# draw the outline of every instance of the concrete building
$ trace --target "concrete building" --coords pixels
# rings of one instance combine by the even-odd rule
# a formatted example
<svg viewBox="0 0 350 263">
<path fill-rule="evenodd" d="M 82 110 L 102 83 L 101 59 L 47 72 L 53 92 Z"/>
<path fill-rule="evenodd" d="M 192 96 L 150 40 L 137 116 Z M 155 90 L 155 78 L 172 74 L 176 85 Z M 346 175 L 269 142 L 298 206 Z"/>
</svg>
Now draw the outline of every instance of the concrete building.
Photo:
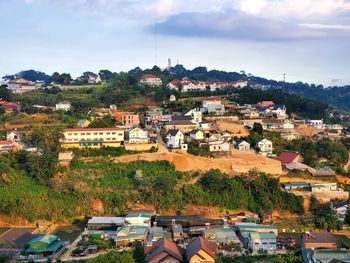
<svg viewBox="0 0 350 263">
<path fill-rule="evenodd" d="M 139 114 L 133 112 L 118 110 L 114 110 L 113 113 L 114 118 L 120 123 L 125 126 L 128 127 L 138 126 L 140 123 L 140 119 Z"/>
<path fill-rule="evenodd" d="M 265 138 L 263 139 L 257 143 L 257 145 L 259 149 L 259 153 L 264 156 L 267 156 L 272 155 L 273 151 L 273 148 L 272 141 L 269 140 Z"/>
<path fill-rule="evenodd" d="M 66 101 L 62 101 L 64 102 L 60 102 L 55 105 L 56 109 L 56 111 L 60 111 L 61 110 L 66 111 L 70 110 L 71 106 L 70 102 Z"/>
<path fill-rule="evenodd" d="M 176 129 L 170 129 L 167 134 L 166 139 L 167 137 L 167 147 L 170 148 L 180 148 L 181 144 L 185 143 L 184 142 L 184 135 L 180 130 Z"/>
<path fill-rule="evenodd" d="M 275 251 L 277 247 L 275 246 L 277 245 L 276 240 L 276 234 L 272 232 L 251 232 L 253 233 L 249 233 L 248 242 L 248 247 L 253 253 L 257 253 L 260 250 L 264 250 L 270 252 L 271 252 Z"/>
<path fill-rule="evenodd" d="M 128 142 L 131 144 L 146 144 L 149 142 L 148 131 L 142 129 L 138 127 L 131 129 L 128 133 Z"/>
<path fill-rule="evenodd" d="M 162 84 L 162 80 L 158 77 L 152 74 L 145 74 L 141 77 L 140 82 L 141 85 L 158 86 L 161 86 Z"/>
<path fill-rule="evenodd" d="M 119 147 L 124 141 L 124 130 L 119 128 L 77 128 L 69 129 L 63 129 L 63 138 L 61 141 L 61 146 L 64 148 L 82 148 L 87 147 L 98 148 L 102 146 Z"/>
</svg>

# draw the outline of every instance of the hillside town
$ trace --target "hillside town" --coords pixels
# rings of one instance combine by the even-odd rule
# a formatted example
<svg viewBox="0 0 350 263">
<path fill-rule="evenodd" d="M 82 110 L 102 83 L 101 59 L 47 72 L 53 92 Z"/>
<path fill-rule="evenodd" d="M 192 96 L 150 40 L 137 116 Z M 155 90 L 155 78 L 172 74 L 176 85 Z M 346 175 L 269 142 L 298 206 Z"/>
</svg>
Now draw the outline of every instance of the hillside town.
<svg viewBox="0 0 350 263">
<path fill-rule="evenodd" d="M 188 173 L 197 173 L 189 183 L 202 182 L 214 169 L 231 177 L 243 177 L 256 172 L 266 174 L 275 180 L 277 191 L 282 195 L 292 195 L 301 200 L 303 212 L 296 216 L 285 216 L 275 209 L 269 211 L 240 209 L 218 213 L 211 215 L 203 211 L 163 213 L 160 208 L 142 209 L 137 202 L 122 213 L 106 213 L 101 199 L 95 199 L 92 214 L 86 214 L 79 224 L 68 227 L 74 229 L 70 235 L 63 234 L 67 227 L 58 222 L 48 224 L 43 222 L 26 226 L 7 223 L 0 227 L 0 255 L 15 261 L 30 262 L 89 260 L 115 251 L 119 253 L 138 250 L 143 256 L 142 262 L 227 262 L 219 260 L 247 258 L 271 258 L 271 262 L 293 256 L 306 263 L 327 262 L 350 262 L 348 228 L 350 214 L 348 207 L 349 193 L 347 171 L 349 167 L 349 156 L 346 150 L 344 158 L 332 152 L 316 159 L 305 148 L 312 144 L 324 144 L 327 149 L 337 142 L 347 142 L 349 137 L 349 130 L 340 123 L 328 122 L 323 119 L 306 118 L 289 109 L 281 101 L 269 100 L 258 100 L 253 103 L 238 103 L 237 96 L 248 87 L 252 93 L 258 89 L 245 80 L 226 82 L 192 80 L 188 77 L 164 82 L 161 77 L 148 73 L 140 76 L 137 85 L 141 88 L 165 87 L 169 91 L 167 99 L 157 103 L 148 99 L 141 105 L 136 103 L 125 106 L 113 104 L 103 107 L 90 107 L 83 117 L 68 124 L 61 120 L 49 121 L 56 116 L 69 116 L 78 109 L 75 102 L 65 97 L 50 105 L 31 104 L 35 114 L 26 113 L 29 104 L 23 105 L 22 96 L 36 92 L 48 92 L 58 88 L 61 92 L 69 94 L 86 87 L 71 83 L 66 87 L 50 83 L 32 82 L 19 78 L 1 83 L 15 96 L 10 99 L 1 98 L 0 107 L 5 117 L 1 127 L 0 156 L 23 155 L 28 160 L 32 158 L 43 158 L 50 153 L 35 137 L 38 130 L 52 125 L 57 127 L 58 137 L 45 142 L 58 148 L 57 161 L 62 174 L 85 159 L 98 161 L 101 154 L 108 162 L 125 163 L 144 161 L 152 162 L 162 160 L 172 164 L 176 170 Z M 103 85 L 100 75 L 90 73 L 86 80 L 88 86 Z M 135 180 L 142 180 L 143 170 L 135 170 Z M 321 206 L 326 212 L 321 221 L 318 215 Z M 17 116 L 27 116 L 25 121 L 16 120 Z M 199 95 L 184 95 L 200 91 Z M 225 95 L 228 89 L 233 95 Z M 117 207 L 108 210 L 120 211 Z"/>
</svg>

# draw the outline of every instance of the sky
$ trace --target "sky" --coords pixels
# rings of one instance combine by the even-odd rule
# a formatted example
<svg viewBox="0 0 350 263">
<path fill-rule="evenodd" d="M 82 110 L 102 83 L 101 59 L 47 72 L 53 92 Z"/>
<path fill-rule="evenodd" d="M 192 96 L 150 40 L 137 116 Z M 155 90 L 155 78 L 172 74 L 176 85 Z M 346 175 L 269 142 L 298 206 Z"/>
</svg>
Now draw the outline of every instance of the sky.
<svg viewBox="0 0 350 263">
<path fill-rule="evenodd" d="M 259 76 L 279 80 L 283 80 L 283 73 L 286 73 L 286 80 L 292 82 L 301 81 L 329 86 L 350 84 L 350 0 L 0 0 L 0 75 L 11 74 L 27 69 L 35 69 L 51 74 L 56 71 L 71 73 L 74 78 L 86 71 L 98 72 L 101 68 L 117 72 L 129 70 L 136 67 L 149 68 L 156 64 L 162 68 L 166 67 L 168 58 L 172 58 L 172 64 L 179 63 L 190 69 L 199 66 L 205 66 L 209 69 L 216 69 L 230 71 L 243 71 Z"/>
</svg>

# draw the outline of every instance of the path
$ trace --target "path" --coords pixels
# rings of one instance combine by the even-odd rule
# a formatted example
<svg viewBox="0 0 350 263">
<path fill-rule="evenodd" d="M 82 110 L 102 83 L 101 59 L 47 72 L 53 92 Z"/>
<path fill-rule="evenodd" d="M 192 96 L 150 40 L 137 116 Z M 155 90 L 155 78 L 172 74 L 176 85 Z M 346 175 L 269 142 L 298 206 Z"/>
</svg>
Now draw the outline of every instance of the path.
<svg viewBox="0 0 350 263">
<path fill-rule="evenodd" d="M 345 171 L 348 171 L 350 166 L 350 151 L 348 152 L 349 156 L 348 162 L 343 166 L 345 167 L 343 167 Z"/>
</svg>

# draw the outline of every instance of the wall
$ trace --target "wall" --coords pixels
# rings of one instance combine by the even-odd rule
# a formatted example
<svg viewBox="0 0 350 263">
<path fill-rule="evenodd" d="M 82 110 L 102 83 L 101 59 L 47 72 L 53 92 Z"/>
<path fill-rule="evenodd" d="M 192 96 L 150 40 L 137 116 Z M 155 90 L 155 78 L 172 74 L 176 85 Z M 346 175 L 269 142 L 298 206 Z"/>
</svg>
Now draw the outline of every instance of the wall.
<svg viewBox="0 0 350 263">
<path fill-rule="evenodd" d="M 153 147 L 157 148 L 158 146 L 158 144 L 156 143 L 151 143 L 147 144 L 125 144 L 125 148 L 126 150 L 135 151 L 147 151 L 151 149 Z"/>
</svg>

